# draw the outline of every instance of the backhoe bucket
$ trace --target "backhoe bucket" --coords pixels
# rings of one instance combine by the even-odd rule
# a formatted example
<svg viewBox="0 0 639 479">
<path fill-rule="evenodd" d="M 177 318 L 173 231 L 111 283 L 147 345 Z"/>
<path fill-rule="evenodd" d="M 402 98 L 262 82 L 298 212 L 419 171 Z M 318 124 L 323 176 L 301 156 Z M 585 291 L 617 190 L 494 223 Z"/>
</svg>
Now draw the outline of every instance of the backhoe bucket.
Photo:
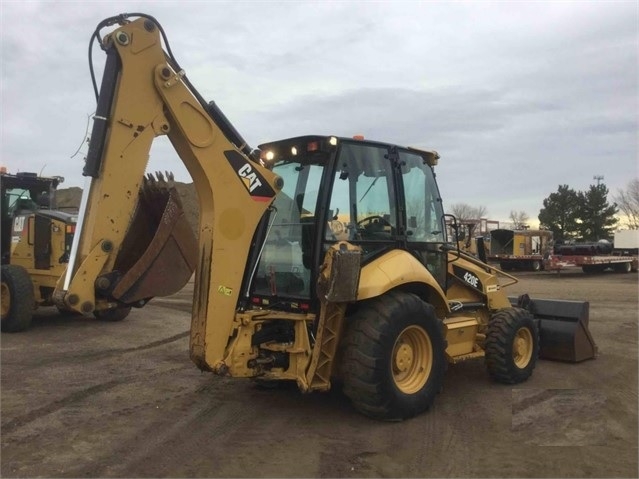
<svg viewBox="0 0 639 479">
<path fill-rule="evenodd" d="M 539 357 L 543 359 L 571 362 L 577 362 L 597 357 L 597 347 L 588 328 L 589 316 L 589 302 L 558 300 L 538 299 L 532 300 L 526 294 L 519 297 L 509 297 L 511 304 L 524 308 L 531 312 L 539 322 L 540 332 L 540 350 Z"/>
<path fill-rule="evenodd" d="M 125 304 L 131 304 L 157 296 L 165 296 L 173 294 L 182 289 L 191 277 L 196 265 L 198 247 L 195 235 L 185 216 L 179 196 L 172 182 L 172 175 L 167 180 L 159 173 L 156 178 L 148 175 L 140 192 L 139 203 L 113 269 L 122 275 L 111 292 L 112 297 Z"/>
</svg>

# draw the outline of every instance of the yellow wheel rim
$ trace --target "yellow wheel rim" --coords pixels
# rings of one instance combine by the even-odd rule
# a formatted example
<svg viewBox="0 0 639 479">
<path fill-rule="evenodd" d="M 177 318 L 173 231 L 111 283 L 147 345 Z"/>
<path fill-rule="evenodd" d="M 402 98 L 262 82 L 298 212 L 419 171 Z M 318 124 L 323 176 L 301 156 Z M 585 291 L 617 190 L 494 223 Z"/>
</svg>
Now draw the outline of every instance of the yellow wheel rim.
<svg viewBox="0 0 639 479">
<path fill-rule="evenodd" d="M 1 297 L 0 295 L 1 305 L 1 318 L 4 319 L 8 314 L 10 309 L 11 303 L 10 293 L 8 285 L 4 282 L 2 282 L 0 287 L 1 291 Z"/>
<path fill-rule="evenodd" d="M 516 333 L 514 340 L 512 353 L 514 362 L 517 367 L 521 369 L 525 368 L 530 362 L 532 355 L 534 342 L 531 332 L 528 328 L 522 326 Z"/>
<path fill-rule="evenodd" d="M 394 382 L 401 392 L 408 394 L 412 394 L 418 392 L 425 384 L 431 372 L 433 360 L 433 354 L 432 345 L 428 334 L 420 326 L 410 326 L 403 330 L 397 339 L 393 348 L 392 359 L 392 370 Z"/>
</svg>

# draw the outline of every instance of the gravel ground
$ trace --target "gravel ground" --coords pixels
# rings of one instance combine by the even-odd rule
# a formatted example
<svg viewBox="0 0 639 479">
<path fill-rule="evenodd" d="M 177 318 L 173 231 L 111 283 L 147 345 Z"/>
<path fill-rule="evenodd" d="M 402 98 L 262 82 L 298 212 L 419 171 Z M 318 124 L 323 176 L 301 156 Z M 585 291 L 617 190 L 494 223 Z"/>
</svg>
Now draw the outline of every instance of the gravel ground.
<svg viewBox="0 0 639 479">
<path fill-rule="evenodd" d="M 599 347 L 599 358 L 576 364 L 541 361 L 528 382 L 511 387 L 490 382 L 482 361 L 469 361 L 448 368 L 444 389 L 429 412 L 406 422 L 386 423 L 371 420 L 357 414 L 339 390 L 303 395 L 294 387 L 263 391 L 247 380 L 223 378 L 198 371 L 188 358 L 188 337 L 192 283 L 174 297 L 158 299 L 120 323 L 104 323 L 75 316 L 60 316 L 45 308 L 39 312 L 30 331 L 1 335 L 1 477 L 637 477 L 638 274 L 585 275 L 580 272 L 561 273 L 521 273 L 510 294 L 528 293 L 534 298 L 590 300 L 590 329 Z"/>
</svg>

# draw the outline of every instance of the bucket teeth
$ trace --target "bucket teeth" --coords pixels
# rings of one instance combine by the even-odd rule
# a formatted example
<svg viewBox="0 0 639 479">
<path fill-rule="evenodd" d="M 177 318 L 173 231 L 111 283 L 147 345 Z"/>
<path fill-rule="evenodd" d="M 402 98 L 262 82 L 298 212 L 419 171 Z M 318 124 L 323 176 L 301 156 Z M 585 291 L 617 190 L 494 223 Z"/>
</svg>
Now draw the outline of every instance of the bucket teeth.
<svg viewBox="0 0 639 479">
<path fill-rule="evenodd" d="M 166 187 L 170 188 L 174 186 L 174 173 L 166 171 L 163 173 L 158 171 L 153 174 L 148 172 L 144 178 L 144 183 L 161 187 Z"/>
<path fill-rule="evenodd" d="M 141 200 L 147 203 L 151 209 L 153 209 L 153 205 L 164 204 L 166 203 L 169 195 L 174 196 L 177 203 L 181 208 L 181 203 L 175 187 L 174 176 L 171 172 L 165 171 L 165 173 L 157 172 L 154 174 L 148 172 L 144 178 L 140 193 L 141 195 Z"/>
<path fill-rule="evenodd" d="M 146 173 L 140 188 L 138 204 L 114 267 L 120 274 L 120 278 L 111 292 L 113 298 L 125 304 L 132 304 L 140 300 L 145 301 L 154 296 L 164 296 L 179 291 L 192 275 L 197 257 L 197 240 L 185 217 L 180 196 L 175 186 L 173 173 L 168 172 Z"/>
</svg>

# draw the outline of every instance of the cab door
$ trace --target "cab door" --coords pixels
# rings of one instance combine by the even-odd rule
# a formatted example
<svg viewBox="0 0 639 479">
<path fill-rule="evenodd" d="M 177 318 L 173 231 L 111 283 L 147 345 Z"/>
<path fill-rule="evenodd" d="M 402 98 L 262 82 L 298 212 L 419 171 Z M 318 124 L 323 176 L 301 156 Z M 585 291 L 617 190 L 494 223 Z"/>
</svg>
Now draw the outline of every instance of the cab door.
<svg viewBox="0 0 639 479">
<path fill-rule="evenodd" d="M 404 228 L 405 248 L 416 256 L 430 272 L 442 288 L 446 291 L 447 263 L 447 254 L 442 248 L 446 241 L 446 229 L 442 202 L 435 179 L 434 171 L 420 155 L 400 150 L 398 154 L 399 187 L 402 193 L 401 200 L 405 214 L 403 218 Z"/>
<path fill-rule="evenodd" d="M 349 142 L 342 142 L 336 161 L 334 175 L 327 203 L 323 250 L 327 250 L 329 246 L 337 241 L 345 240 L 362 247 L 362 260 L 364 264 L 377 256 L 402 245 L 398 227 L 398 215 L 395 171 L 396 167 L 389 154 L 388 145 L 357 141 Z"/>
</svg>

